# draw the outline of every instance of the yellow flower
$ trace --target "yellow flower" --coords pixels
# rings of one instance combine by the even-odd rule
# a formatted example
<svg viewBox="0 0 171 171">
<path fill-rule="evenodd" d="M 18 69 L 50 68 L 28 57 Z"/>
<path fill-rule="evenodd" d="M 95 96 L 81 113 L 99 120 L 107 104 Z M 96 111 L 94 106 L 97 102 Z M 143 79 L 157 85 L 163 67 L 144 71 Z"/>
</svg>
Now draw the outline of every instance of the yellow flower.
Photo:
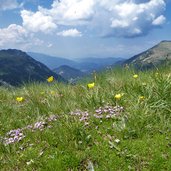
<svg viewBox="0 0 171 171">
<path fill-rule="evenodd" d="M 54 77 L 52 76 L 51 76 L 47 78 L 47 80 L 49 83 L 54 81 Z"/>
<path fill-rule="evenodd" d="M 55 91 L 50 91 L 51 96 L 52 95 L 55 95 L 56 94 Z"/>
<path fill-rule="evenodd" d="M 94 87 L 95 85 L 94 81 L 93 83 L 86 84 L 88 85 L 86 86 L 90 89 Z"/>
<path fill-rule="evenodd" d="M 16 97 L 16 101 L 19 102 L 23 102 L 24 100 L 24 98 L 22 97 Z"/>
<path fill-rule="evenodd" d="M 138 78 L 138 76 L 139 75 L 135 74 L 134 73 L 133 78 L 137 79 L 135 78 Z"/>
<path fill-rule="evenodd" d="M 140 96 L 139 99 L 140 100 L 144 100 L 146 98 L 144 96 Z"/>
<path fill-rule="evenodd" d="M 114 97 L 115 99 L 120 100 L 124 94 L 122 93 L 118 94 L 117 93 Z"/>
</svg>

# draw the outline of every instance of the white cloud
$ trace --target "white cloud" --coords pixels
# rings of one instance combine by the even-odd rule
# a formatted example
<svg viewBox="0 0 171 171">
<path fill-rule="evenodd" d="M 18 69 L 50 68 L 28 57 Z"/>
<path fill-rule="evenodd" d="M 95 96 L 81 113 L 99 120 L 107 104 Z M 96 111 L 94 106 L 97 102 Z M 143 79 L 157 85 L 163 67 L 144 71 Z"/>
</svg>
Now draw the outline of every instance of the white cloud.
<svg viewBox="0 0 171 171">
<path fill-rule="evenodd" d="M 151 30 L 160 25 L 164 24 L 165 18 L 162 14 L 163 14 L 166 5 L 164 0 L 101 0 L 61 0 L 59 3 L 59 0 L 54 0 L 50 9 L 47 9 L 42 7 L 38 7 L 38 10 L 35 12 L 24 10 L 21 11 L 21 16 L 23 20 L 23 24 L 24 28 L 33 32 L 40 32 L 49 33 L 57 29 L 57 26 L 66 26 L 70 27 L 72 26 L 76 28 L 81 25 L 90 32 L 92 31 L 99 34 L 103 36 L 109 36 L 130 37 L 141 36 L 148 33 Z"/>
<path fill-rule="evenodd" d="M 21 11 L 21 16 L 23 19 L 23 27 L 24 27 L 28 30 L 33 32 L 37 32 L 42 31 L 40 32 L 48 33 L 56 29 L 57 27 L 57 25 L 53 22 L 53 18 L 51 16 L 41 13 L 43 12 L 38 11 L 34 13 L 30 11 L 24 10 Z"/>
<path fill-rule="evenodd" d="M 146 34 L 157 25 L 161 25 L 165 22 L 163 22 L 163 17 L 158 19 L 157 24 L 153 23 L 154 19 L 159 17 L 161 15 L 165 8 L 165 4 L 164 0 L 160 0 L 142 1 L 135 1 L 137 0 L 131 1 L 119 1 L 114 5 L 113 6 L 111 1 L 107 3 L 104 3 L 108 1 L 106 0 L 103 1 L 104 4 L 103 4 L 107 11 L 109 11 L 109 16 L 111 20 L 112 23 L 110 32 L 108 34 L 112 36 L 132 37 L 139 36 Z"/>
<path fill-rule="evenodd" d="M 0 29 L 0 44 L 1 46 L 9 42 L 12 43 L 10 42 L 20 43 L 25 42 L 25 40 L 28 36 L 28 34 L 26 30 L 21 26 L 14 24 L 9 25 L 7 28 L 4 28 Z"/>
<path fill-rule="evenodd" d="M 25 29 L 21 26 L 14 24 L 12 24 L 5 28 L 0 29 L 0 47 L 4 47 L 7 48 L 7 47 L 11 48 L 11 47 L 15 48 L 26 49 L 31 46 L 34 45 L 39 45 L 43 44 L 43 41 L 42 41 L 37 38 L 35 38 L 33 34 L 31 34 Z"/>
<path fill-rule="evenodd" d="M 152 24 L 158 26 L 156 25 L 161 25 L 165 22 L 166 18 L 162 15 L 161 15 L 158 17 L 154 20 L 153 20 Z"/>
<path fill-rule="evenodd" d="M 52 9 L 51 9 L 48 11 L 49 15 L 53 16 L 56 21 L 60 24 L 70 25 L 79 24 L 83 24 L 92 17 L 93 17 L 94 13 L 95 12 L 93 8 L 96 0 L 61 0 L 60 4 L 58 1 L 59 0 L 55 0 L 52 5 Z"/>
<path fill-rule="evenodd" d="M 81 37 L 82 36 L 81 32 L 80 32 L 76 29 L 68 29 L 70 30 L 65 30 L 61 32 L 57 33 L 57 35 L 65 37 Z"/>
<path fill-rule="evenodd" d="M 20 6 L 16 0 L 1 0 L 0 5 L 0 10 L 9 10 L 17 8 Z"/>
</svg>

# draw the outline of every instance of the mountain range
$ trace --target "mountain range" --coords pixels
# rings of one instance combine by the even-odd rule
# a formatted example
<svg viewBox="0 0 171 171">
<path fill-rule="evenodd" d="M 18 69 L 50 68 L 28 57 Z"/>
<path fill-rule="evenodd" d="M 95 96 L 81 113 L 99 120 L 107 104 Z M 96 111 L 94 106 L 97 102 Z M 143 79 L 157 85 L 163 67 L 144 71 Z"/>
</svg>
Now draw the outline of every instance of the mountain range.
<svg viewBox="0 0 171 171">
<path fill-rule="evenodd" d="M 69 59 L 58 57 L 48 55 L 39 53 L 32 52 L 28 52 L 26 53 L 34 59 L 42 63 L 48 67 L 48 68 L 52 70 L 59 67 L 63 65 L 74 66 L 76 63 L 77 62 Z"/>
<path fill-rule="evenodd" d="M 86 58 L 71 60 L 63 58 L 49 56 L 47 55 L 35 53 L 26 53 L 20 50 L 12 49 L 4 50 L 0 50 L 0 85 L 4 85 L 8 84 L 13 85 L 21 85 L 19 84 L 35 81 L 46 81 L 47 77 L 54 76 L 55 80 L 66 82 L 66 80 L 75 81 L 86 75 L 90 73 L 94 70 L 98 71 L 103 69 L 109 66 L 114 67 L 117 65 L 122 65 L 122 66 L 127 64 L 133 66 L 137 69 L 147 69 L 151 68 L 158 67 L 163 64 L 171 64 L 171 41 L 167 41 L 165 40 L 151 48 L 126 60 L 122 58 Z"/>
<path fill-rule="evenodd" d="M 49 68 L 53 70 L 63 65 L 71 67 L 79 70 L 82 72 L 90 73 L 91 72 L 94 70 L 100 70 L 119 61 L 123 61 L 125 59 L 121 58 L 114 58 L 110 57 L 102 58 L 97 58 L 91 57 L 78 59 L 74 59 L 72 60 L 64 58 L 51 56 L 50 55 L 40 54 L 42 53 L 27 52 L 31 57 L 38 61 L 39 61 L 44 64 Z"/>
<path fill-rule="evenodd" d="M 35 60 L 28 55 L 24 52 L 19 50 L 13 49 L 9 49 L 7 50 L 0 50 L 0 84 L 8 83 L 8 84 L 16 86 L 17 85 L 19 85 L 23 83 L 35 81 L 46 81 L 47 77 L 52 76 L 54 76 L 55 79 L 59 81 L 66 81 L 61 76 L 56 74 L 43 64 Z"/>
</svg>

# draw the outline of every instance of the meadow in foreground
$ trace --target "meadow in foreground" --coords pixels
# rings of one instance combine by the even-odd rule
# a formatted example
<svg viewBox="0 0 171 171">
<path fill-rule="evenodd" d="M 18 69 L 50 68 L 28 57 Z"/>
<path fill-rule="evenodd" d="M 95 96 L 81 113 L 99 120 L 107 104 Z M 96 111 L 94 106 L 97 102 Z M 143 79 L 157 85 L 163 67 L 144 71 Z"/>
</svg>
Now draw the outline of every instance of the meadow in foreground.
<svg viewBox="0 0 171 171">
<path fill-rule="evenodd" d="M 48 84 L 32 84 L 13 89 L 0 88 L 0 170 L 52 170 L 61 171 L 90 170 L 104 171 L 151 170 L 157 171 L 166 170 L 171 170 L 171 81 L 170 68 L 153 71 L 135 73 L 132 69 L 122 69 L 108 70 L 76 85 L 66 85 L 56 82 L 51 78 Z"/>
</svg>

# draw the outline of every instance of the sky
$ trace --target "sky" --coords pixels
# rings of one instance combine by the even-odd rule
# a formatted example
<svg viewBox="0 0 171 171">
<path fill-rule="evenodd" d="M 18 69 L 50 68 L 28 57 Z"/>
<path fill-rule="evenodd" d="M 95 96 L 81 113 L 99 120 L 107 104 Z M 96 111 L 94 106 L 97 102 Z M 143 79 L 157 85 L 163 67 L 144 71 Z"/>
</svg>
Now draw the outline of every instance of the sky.
<svg viewBox="0 0 171 171">
<path fill-rule="evenodd" d="M 11 48 L 20 49 L 27 52 L 37 52 L 60 57 L 72 59 L 76 58 L 93 57 L 117 57 L 128 58 L 145 50 L 153 46 L 163 40 L 171 40 L 171 0 L 0 0 L 0 49 L 6 49 Z"/>
</svg>

